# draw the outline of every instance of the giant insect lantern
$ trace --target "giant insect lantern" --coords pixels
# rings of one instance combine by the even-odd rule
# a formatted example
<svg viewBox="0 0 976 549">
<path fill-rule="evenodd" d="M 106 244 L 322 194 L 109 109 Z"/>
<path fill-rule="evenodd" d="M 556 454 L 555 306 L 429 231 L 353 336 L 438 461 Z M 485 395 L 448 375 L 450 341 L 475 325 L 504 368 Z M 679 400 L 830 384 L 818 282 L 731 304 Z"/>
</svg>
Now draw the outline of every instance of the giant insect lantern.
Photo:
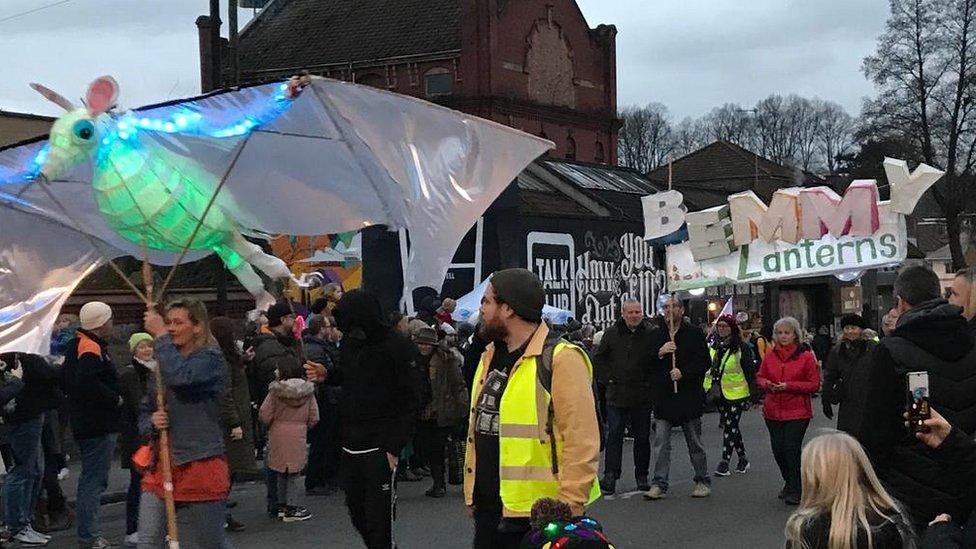
<svg viewBox="0 0 976 549">
<path fill-rule="evenodd" d="M 214 174 L 198 168 L 161 146 L 140 139 L 139 128 L 167 131 L 188 130 L 192 120 L 189 115 L 178 115 L 171 121 L 144 121 L 133 116 L 113 116 L 108 111 L 115 106 L 119 93 L 118 85 L 112 77 L 102 76 L 89 85 L 84 106 L 79 108 L 63 97 L 36 83 L 32 87 L 67 111 L 52 127 L 49 138 L 49 147 L 43 157 L 38 175 L 45 181 L 55 180 L 78 163 L 91 162 L 94 166 L 92 186 L 98 210 L 113 230 L 134 244 L 157 250 L 180 252 L 184 250 L 212 250 L 255 298 L 260 309 L 266 307 L 275 300 L 263 287 L 263 283 L 252 267 L 256 267 L 272 278 L 289 278 L 292 274 L 285 263 L 243 238 L 239 225 L 219 205 L 214 206 L 211 199 L 220 183 Z M 275 100 L 282 103 L 291 100 L 299 91 L 303 81 L 297 79 L 290 82 Z M 249 117 L 239 129 L 248 129 L 256 123 Z"/>
<path fill-rule="evenodd" d="M 553 147 L 553 143 L 495 123 L 392 92 L 324 78 L 306 76 L 125 111 L 115 109 L 120 89 L 114 78 L 103 76 L 90 83 L 81 107 L 42 85 L 31 86 L 67 111 L 53 125 L 49 136 L 0 149 L 0 350 L 43 351 L 58 310 L 83 277 L 102 264 L 111 263 L 136 293 L 140 291 L 111 260 L 128 254 L 158 265 L 171 265 L 215 253 L 263 307 L 273 300 L 257 270 L 274 280 L 294 277 L 285 262 L 265 252 L 252 240 L 278 234 L 299 235 L 332 234 L 377 225 L 410 233 L 410 247 L 404 270 L 405 291 L 421 286 L 440 287 L 460 240 L 495 199 L 531 161 Z"/>
</svg>

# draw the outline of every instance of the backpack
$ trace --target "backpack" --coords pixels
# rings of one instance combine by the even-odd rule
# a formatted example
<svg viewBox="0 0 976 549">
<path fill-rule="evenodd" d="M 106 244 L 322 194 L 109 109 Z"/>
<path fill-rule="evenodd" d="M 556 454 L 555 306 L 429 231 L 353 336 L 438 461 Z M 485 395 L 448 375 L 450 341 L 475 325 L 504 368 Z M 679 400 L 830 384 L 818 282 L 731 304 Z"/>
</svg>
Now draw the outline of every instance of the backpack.
<svg viewBox="0 0 976 549">
<path fill-rule="evenodd" d="M 555 348 L 560 342 L 570 344 L 557 333 L 550 332 L 545 339 L 539 367 L 536 368 L 538 380 L 545 391 L 551 395 L 553 368 L 553 357 Z M 604 419 L 601 412 L 596 384 L 595 376 L 591 376 L 591 388 L 593 396 L 598 426 L 601 452 L 605 449 L 606 437 Z M 553 425 L 554 413 L 551 397 L 550 398 L 547 423 L 547 431 L 552 438 L 554 431 Z M 554 474 L 558 473 L 558 463 L 554 441 L 551 445 L 553 469 Z"/>
</svg>

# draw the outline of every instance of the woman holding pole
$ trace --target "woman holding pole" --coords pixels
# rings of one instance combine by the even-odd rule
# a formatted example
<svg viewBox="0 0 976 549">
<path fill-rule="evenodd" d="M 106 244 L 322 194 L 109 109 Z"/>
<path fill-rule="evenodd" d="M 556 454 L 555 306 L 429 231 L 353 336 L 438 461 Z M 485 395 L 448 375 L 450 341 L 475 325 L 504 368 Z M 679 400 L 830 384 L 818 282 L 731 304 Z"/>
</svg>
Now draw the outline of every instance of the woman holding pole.
<svg viewBox="0 0 976 549">
<path fill-rule="evenodd" d="M 225 503 L 230 488 L 228 466 L 225 456 L 221 418 L 221 404 L 225 379 L 224 360 L 209 331 L 207 312 L 203 304 L 197 300 L 183 299 L 171 303 L 166 309 L 166 319 L 150 309 L 145 315 L 145 328 L 155 339 L 154 346 L 158 363 L 158 372 L 165 387 L 165 408 L 158 408 L 154 400 L 146 399 L 140 419 L 140 429 L 151 436 L 167 433 L 154 448 L 153 457 L 143 478 L 139 523 L 139 548 L 163 548 L 166 532 L 176 530 L 166 512 L 167 496 L 164 479 L 168 453 L 172 477 L 172 499 L 181 504 L 180 513 L 188 519 L 191 546 L 222 549 L 233 547 L 224 533 Z"/>
</svg>

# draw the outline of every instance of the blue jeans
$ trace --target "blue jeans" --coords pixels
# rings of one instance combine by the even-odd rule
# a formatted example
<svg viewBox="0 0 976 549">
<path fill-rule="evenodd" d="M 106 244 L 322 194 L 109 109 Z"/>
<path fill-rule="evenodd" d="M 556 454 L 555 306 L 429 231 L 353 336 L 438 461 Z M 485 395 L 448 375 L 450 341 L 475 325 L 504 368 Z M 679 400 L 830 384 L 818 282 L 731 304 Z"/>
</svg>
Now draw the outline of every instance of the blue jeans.
<svg viewBox="0 0 976 549">
<path fill-rule="evenodd" d="M 15 533 L 28 524 L 38 495 L 44 468 L 43 454 L 41 441 L 44 419 L 43 415 L 24 422 L 9 424 L 9 440 L 14 466 L 9 470 L 2 489 L 2 498 L 5 524 Z"/>
<path fill-rule="evenodd" d="M 108 486 L 108 475 L 112 462 L 118 434 L 114 433 L 103 436 L 76 440 L 81 454 L 81 471 L 78 481 L 76 511 L 78 524 L 77 529 L 77 536 L 80 543 L 90 543 L 99 537 L 101 533 L 98 517 L 100 508 L 100 498 Z"/>
<path fill-rule="evenodd" d="M 177 514 L 179 534 L 184 546 L 198 548 L 233 549 L 233 545 L 228 538 L 224 529 L 226 506 L 226 500 L 185 503 L 177 503 Z M 164 501 L 151 492 L 142 492 L 139 509 L 138 548 L 143 549 L 159 549 L 165 547 L 167 520 Z"/>
<path fill-rule="evenodd" d="M 270 513 L 277 513 L 279 505 L 284 503 L 279 501 L 278 496 L 278 479 L 279 475 L 276 471 L 272 470 L 265 464 L 266 485 L 267 495 L 267 511 Z"/>
<path fill-rule="evenodd" d="M 634 439 L 633 451 L 636 480 L 648 476 L 651 451 L 650 443 L 651 423 L 651 408 L 622 408 L 611 405 L 607 407 L 607 415 L 608 431 L 605 458 L 604 474 L 606 478 L 619 479 L 621 475 L 622 451 L 625 427 L 629 421 Z"/>
<path fill-rule="evenodd" d="M 674 425 L 669 421 L 662 419 L 655 419 L 655 436 L 654 449 L 656 457 L 654 472 L 654 477 L 651 484 L 660 488 L 666 492 L 669 486 L 669 473 L 671 461 L 671 430 Z M 684 423 L 680 424 L 684 435 L 695 474 L 694 481 L 710 484 L 710 480 L 707 469 L 707 456 L 701 440 L 701 417 Z"/>
</svg>

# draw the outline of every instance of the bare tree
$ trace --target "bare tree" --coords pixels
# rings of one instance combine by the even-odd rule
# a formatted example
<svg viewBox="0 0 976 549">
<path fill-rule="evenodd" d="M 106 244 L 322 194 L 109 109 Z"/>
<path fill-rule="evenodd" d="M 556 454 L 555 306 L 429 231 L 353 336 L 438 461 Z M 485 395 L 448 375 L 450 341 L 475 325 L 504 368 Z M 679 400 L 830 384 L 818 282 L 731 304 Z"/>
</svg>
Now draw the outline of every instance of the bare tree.
<svg viewBox="0 0 976 549">
<path fill-rule="evenodd" d="M 815 104 L 818 114 L 817 138 L 820 152 L 822 156 L 823 166 L 830 173 L 834 173 L 838 167 L 838 157 L 851 151 L 854 141 L 855 120 L 839 104 L 828 101 L 817 100 Z"/>
<path fill-rule="evenodd" d="M 618 135 L 619 160 L 621 165 L 631 167 L 645 173 L 664 162 L 671 152 L 672 146 L 672 131 L 668 109 L 660 103 L 651 103 L 644 107 L 627 107 L 620 112 L 623 125 Z"/>
<path fill-rule="evenodd" d="M 752 126 L 748 110 L 743 109 L 741 105 L 734 103 L 727 103 L 714 109 L 704 117 L 703 122 L 709 136 L 713 140 L 723 140 L 746 146 L 752 134 Z"/>
<path fill-rule="evenodd" d="M 976 81 L 976 0 L 891 0 L 891 15 L 879 40 L 876 53 L 865 59 L 863 69 L 879 90 L 877 99 L 865 102 L 864 115 L 872 133 L 902 137 L 914 145 L 916 159 L 946 170 L 946 176 L 934 187 L 934 196 L 945 216 L 953 265 L 957 269 L 966 266 L 961 243 L 959 214 L 966 198 L 964 182 L 974 166 L 974 137 Z"/>
<path fill-rule="evenodd" d="M 674 127 L 672 149 L 674 157 L 684 156 L 704 147 L 713 141 L 709 136 L 709 132 L 707 126 L 703 120 L 687 117 Z"/>
</svg>

